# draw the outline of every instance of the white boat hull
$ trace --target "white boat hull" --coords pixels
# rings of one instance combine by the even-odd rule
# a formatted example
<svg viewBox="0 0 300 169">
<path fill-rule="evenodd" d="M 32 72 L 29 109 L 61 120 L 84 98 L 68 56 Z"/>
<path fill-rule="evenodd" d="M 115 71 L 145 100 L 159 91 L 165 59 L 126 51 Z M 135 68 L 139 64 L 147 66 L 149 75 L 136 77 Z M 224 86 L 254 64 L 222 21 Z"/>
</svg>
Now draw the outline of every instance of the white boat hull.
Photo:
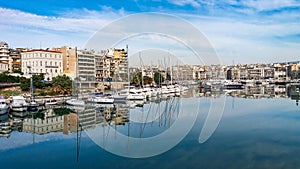
<svg viewBox="0 0 300 169">
<path fill-rule="evenodd" d="M 71 100 L 67 100 L 66 103 L 67 104 L 73 106 L 85 106 L 85 102 L 81 100 L 73 99 L 69 99 Z"/>
<path fill-rule="evenodd" d="M 104 98 L 100 97 L 102 98 L 93 98 L 89 99 L 89 102 L 93 103 L 102 104 L 113 104 L 114 103 L 114 99 L 112 98 L 108 98 L 102 97 Z"/>
<path fill-rule="evenodd" d="M 17 112 L 21 112 L 26 111 L 28 106 L 16 107 L 18 106 L 11 106 L 11 110 Z"/>
<path fill-rule="evenodd" d="M 7 106 L 0 108 L 0 115 L 6 114 L 8 111 L 8 106 Z"/>
</svg>

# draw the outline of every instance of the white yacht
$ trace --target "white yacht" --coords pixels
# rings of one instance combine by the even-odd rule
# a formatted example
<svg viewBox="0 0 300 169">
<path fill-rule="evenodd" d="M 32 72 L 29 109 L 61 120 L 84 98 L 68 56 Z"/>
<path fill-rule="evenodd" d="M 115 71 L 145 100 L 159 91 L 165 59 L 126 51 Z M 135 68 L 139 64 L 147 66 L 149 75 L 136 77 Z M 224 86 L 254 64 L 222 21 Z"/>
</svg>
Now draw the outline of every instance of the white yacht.
<svg viewBox="0 0 300 169">
<path fill-rule="evenodd" d="M 142 100 L 146 99 L 146 97 L 144 93 L 143 94 L 142 90 L 136 89 L 130 89 L 129 94 L 127 97 L 127 100 Z"/>
<path fill-rule="evenodd" d="M 113 95 L 107 94 L 103 95 L 100 95 L 94 96 L 88 99 L 88 102 L 92 103 L 101 104 L 113 104 L 114 102 L 114 98 L 111 96 Z"/>
<path fill-rule="evenodd" d="M 35 101 L 37 100 L 32 99 L 31 98 L 27 108 L 28 111 L 37 111 L 39 110 L 38 106 L 39 108 L 39 104 Z"/>
<path fill-rule="evenodd" d="M 9 106 L 8 106 L 4 97 L 5 96 L 0 96 L 0 115 L 5 114 L 9 111 L 8 110 Z"/>
<path fill-rule="evenodd" d="M 59 102 L 55 99 L 53 98 L 51 99 L 51 98 L 44 101 L 46 102 L 44 102 L 46 106 L 55 105 L 59 104 L 57 103 Z"/>
<path fill-rule="evenodd" d="M 24 97 L 20 95 L 18 96 L 10 96 L 10 100 L 11 102 L 10 107 L 12 111 L 23 112 L 21 111 L 26 111 L 28 106 L 28 103 L 26 102 Z"/>
<path fill-rule="evenodd" d="M 66 101 L 66 104 L 73 106 L 80 106 L 84 107 L 85 106 L 85 102 L 83 100 L 79 100 L 74 98 L 71 99 Z"/>
</svg>

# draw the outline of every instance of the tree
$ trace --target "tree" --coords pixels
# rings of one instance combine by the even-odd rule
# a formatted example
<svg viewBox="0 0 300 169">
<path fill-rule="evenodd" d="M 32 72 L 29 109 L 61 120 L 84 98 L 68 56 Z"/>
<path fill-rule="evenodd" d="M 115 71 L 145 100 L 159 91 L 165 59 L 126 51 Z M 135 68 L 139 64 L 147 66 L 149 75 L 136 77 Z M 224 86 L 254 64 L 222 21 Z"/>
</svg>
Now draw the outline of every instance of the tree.
<svg viewBox="0 0 300 169">
<path fill-rule="evenodd" d="M 0 76 L 0 83 L 19 83 L 20 81 L 20 77 L 17 77 L 9 75 L 6 73 L 1 73 Z"/>
<path fill-rule="evenodd" d="M 42 89 L 46 86 L 44 82 L 43 83 L 44 78 L 44 74 L 37 74 L 39 75 L 34 75 L 32 76 L 33 78 L 34 87 L 40 89 Z"/>
<path fill-rule="evenodd" d="M 20 71 L 22 70 L 17 69 L 12 71 L 14 72 L 12 73 L 17 73 L 23 75 L 24 73 Z"/>
<path fill-rule="evenodd" d="M 20 87 L 23 92 L 24 91 L 29 91 L 30 89 L 30 79 L 22 78 L 20 80 L 21 85 L 20 83 Z"/>
<path fill-rule="evenodd" d="M 148 76 L 144 76 L 143 79 L 144 85 L 149 84 L 150 84 L 154 81 L 153 80 L 152 78 Z"/>
<path fill-rule="evenodd" d="M 135 74 L 132 80 L 132 83 L 136 85 L 141 85 L 142 83 L 142 72 L 139 72 Z"/>
<path fill-rule="evenodd" d="M 156 72 L 155 72 L 154 76 L 154 80 L 156 84 L 160 84 L 164 82 L 165 79 L 164 78 L 161 74 L 162 73 Z"/>
<path fill-rule="evenodd" d="M 150 84 L 154 81 L 153 80 L 151 77 L 147 76 L 143 76 L 143 80 L 142 77 L 142 72 L 138 72 L 133 78 L 132 83 L 136 85 L 142 85 L 142 81 L 143 81 L 143 85 Z"/>
<path fill-rule="evenodd" d="M 64 75 L 62 76 L 57 76 L 52 79 L 52 84 L 54 91 L 58 94 L 71 94 L 72 92 L 72 81 L 68 76 Z"/>
</svg>

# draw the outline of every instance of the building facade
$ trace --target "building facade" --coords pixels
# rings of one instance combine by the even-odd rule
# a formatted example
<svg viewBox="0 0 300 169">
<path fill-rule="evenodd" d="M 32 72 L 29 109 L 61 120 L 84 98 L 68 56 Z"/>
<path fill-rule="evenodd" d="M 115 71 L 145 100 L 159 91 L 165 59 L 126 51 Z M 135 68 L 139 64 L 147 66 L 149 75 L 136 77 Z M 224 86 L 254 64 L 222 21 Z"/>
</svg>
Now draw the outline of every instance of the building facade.
<svg viewBox="0 0 300 169">
<path fill-rule="evenodd" d="M 128 59 L 127 48 L 125 49 L 120 49 L 112 48 L 110 49 L 104 50 L 99 53 L 95 55 L 96 67 L 96 77 L 97 81 L 104 82 L 110 81 L 119 82 L 128 82 Z"/>
<path fill-rule="evenodd" d="M 14 49 L 9 49 L 9 72 L 12 73 L 18 70 L 19 71 L 21 71 L 22 66 L 21 61 L 21 53 L 24 52 L 28 51 L 28 49 L 24 48 L 18 48 Z"/>
<path fill-rule="evenodd" d="M 63 46 L 59 48 L 52 48 L 52 50 L 63 53 L 62 54 L 62 63 L 63 74 L 64 74 L 72 79 L 75 79 L 77 70 L 76 61 L 77 63 L 77 53 L 76 55 L 77 50 L 78 49 L 66 46 Z"/>
<path fill-rule="evenodd" d="M 60 76 L 58 75 L 63 75 L 62 58 L 62 53 L 57 51 L 49 50 L 45 50 L 40 49 L 36 50 L 32 50 L 25 52 L 21 54 L 22 65 L 22 69 L 21 69 L 24 74 L 25 77 L 30 77 L 30 74 L 44 74 L 45 78 L 45 80 L 51 81 L 53 77 Z"/>
<path fill-rule="evenodd" d="M 94 92 L 96 85 L 96 81 L 95 76 L 96 78 L 95 63 L 95 56 L 94 51 L 82 50 L 78 50 L 76 51 L 77 57 L 77 70 L 76 75 L 77 73 L 75 80 L 77 88 L 82 92 Z"/>
<path fill-rule="evenodd" d="M 0 71 L 8 71 L 9 69 L 8 70 L 9 64 L 8 66 L 9 62 L 8 64 L 9 58 L 9 48 L 8 43 L 4 42 L 0 42 L 0 61 L 2 65 L 2 70 Z M 3 69 L 6 68 L 5 70 Z"/>
<path fill-rule="evenodd" d="M 4 62 L 0 61 L 0 73 L 6 72 L 8 69 L 8 64 Z"/>
</svg>

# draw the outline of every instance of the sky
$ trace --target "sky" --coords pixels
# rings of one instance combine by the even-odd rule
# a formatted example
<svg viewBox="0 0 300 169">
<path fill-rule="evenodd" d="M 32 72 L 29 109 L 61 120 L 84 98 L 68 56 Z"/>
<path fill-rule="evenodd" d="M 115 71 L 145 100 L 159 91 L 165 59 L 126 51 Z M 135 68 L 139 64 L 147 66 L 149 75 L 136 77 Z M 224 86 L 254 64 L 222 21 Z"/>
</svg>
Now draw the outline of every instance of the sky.
<svg viewBox="0 0 300 169">
<path fill-rule="evenodd" d="M 204 38 L 214 50 L 221 64 L 270 63 L 300 60 L 300 0 L 225 0 L 221 1 L 215 0 L 112 0 L 41 0 L 37 1 L 31 0 L 0 0 L 0 40 L 8 43 L 11 48 L 23 47 L 34 48 L 47 48 L 63 46 L 70 46 L 84 49 L 98 32 L 103 32 L 104 28 L 111 28 L 121 20 L 125 20 L 133 15 L 148 13 L 160 13 L 162 19 L 148 20 L 143 16 L 134 22 L 125 24 L 127 30 L 136 30 L 137 25 L 142 24 L 147 27 L 154 27 L 162 32 L 148 34 L 148 28 L 138 26 L 141 32 L 145 29 L 146 34 L 142 34 L 138 36 L 122 39 L 115 47 L 124 47 L 127 43 L 129 47 L 129 54 L 136 55 L 144 50 L 157 49 L 176 57 L 188 64 L 196 64 L 193 54 L 194 48 L 193 42 L 198 44 L 197 37 Z M 187 31 L 191 27 L 196 28 L 204 37 L 199 35 L 193 36 L 194 32 Z M 173 22 L 173 27 L 167 27 L 171 21 L 175 16 L 178 20 Z M 166 36 L 169 30 L 179 36 Z M 187 22 L 183 25 L 179 24 L 174 27 L 174 23 L 182 23 L 181 21 Z"/>
</svg>

